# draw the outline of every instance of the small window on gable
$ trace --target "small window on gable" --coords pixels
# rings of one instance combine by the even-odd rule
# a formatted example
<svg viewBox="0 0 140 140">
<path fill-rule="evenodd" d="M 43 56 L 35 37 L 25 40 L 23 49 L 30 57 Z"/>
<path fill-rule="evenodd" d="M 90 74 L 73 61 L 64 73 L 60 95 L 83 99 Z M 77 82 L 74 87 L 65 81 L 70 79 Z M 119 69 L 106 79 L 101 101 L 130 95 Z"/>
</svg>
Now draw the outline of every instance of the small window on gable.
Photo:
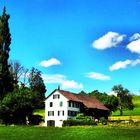
<svg viewBox="0 0 140 140">
<path fill-rule="evenodd" d="M 61 100 L 60 105 L 61 108 L 63 106 L 63 102 Z"/>
<path fill-rule="evenodd" d="M 60 97 L 60 95 L 59 94 L 55 94 L 54 96 L 53 94 L 53 99 L 59 99 Z"/>
</svg>

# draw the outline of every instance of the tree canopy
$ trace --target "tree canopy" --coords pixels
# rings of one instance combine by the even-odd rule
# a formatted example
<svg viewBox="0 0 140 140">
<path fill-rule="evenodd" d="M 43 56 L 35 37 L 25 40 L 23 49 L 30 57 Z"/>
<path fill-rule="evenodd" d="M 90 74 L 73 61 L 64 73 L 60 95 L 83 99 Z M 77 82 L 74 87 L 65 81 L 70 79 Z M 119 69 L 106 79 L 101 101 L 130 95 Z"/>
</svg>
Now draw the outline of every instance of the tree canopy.
<svg viewBox="0 0 140 140">
<path fill-rule="evenodd" d="M 37 107 L 37 108 L 41 108 L 44 107 L 45 94 L 46 90 L 44 82 L 41 76 L 41 71 L 37 70 L 39 69 L 32 68 L 29 75 L 29 83 L 30 87 L 34 93 L 35 94 L 39 96 L 37 96 L 38 98 L 38 102 L 39 100 Z"/>
<path fill-rule="evenodd" d="M 32 114 L 34 109 L 35 109 L 36 101 L 37 97 L 36 96 L 31 90 L 32 89 L 27 88 L 23 87 L 25 88 L 16 87 L 12 93 L 6 94 L 8 95 L 4 97 L 2 101 L 0 101 L 0 118 L 1 118 L 3 123 L 8 124 L 26 124 L 26 117 L 27 117 Z"/>
<path fill-rule="evenodd" d="M 126 109 L 131 110 L 135 107 L 134 106 L 132 102 L 132 95 L 131 95 L 129 90 L 125 88 L 121 85 L 115 85 L 114 87 L 113 85 L 112 92 L 113 90 L 116 94 L 117 92 L 117 96 L 119 99 L 119 103 L 118 107 L 120 111 L 120 115 L 122 116 L 123 114 L 123 110 Z"/>
</svg>

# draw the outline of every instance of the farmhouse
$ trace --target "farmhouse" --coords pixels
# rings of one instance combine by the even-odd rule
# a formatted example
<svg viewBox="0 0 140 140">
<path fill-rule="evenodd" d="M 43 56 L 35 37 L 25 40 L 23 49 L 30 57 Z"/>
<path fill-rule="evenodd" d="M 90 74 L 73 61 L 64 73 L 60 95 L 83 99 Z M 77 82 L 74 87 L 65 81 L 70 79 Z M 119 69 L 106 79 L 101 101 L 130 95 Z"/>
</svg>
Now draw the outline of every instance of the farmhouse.
<svg viewBox="0 0 140 140">
<path fill-rule="evenodd" d="M 109 113 L 109 109 L 104 106 L 101 102 L 94 97 L 90 97 L 85 95 L 72 93 L 70 92 L 58 89 L 56 89 L 46 98 L 45 103 L 45 125 L 48 126 L 54 126 L 61 127 L 63 123 L 63 121 L 69 119 L 67 118 L 72 118 L 76 116 L 79 113 L 83 113 L 86 115 L 92 116 L 94 120 L 95 119 L 99 119 L 101 117 L 107 117 Z"/>
</svg>

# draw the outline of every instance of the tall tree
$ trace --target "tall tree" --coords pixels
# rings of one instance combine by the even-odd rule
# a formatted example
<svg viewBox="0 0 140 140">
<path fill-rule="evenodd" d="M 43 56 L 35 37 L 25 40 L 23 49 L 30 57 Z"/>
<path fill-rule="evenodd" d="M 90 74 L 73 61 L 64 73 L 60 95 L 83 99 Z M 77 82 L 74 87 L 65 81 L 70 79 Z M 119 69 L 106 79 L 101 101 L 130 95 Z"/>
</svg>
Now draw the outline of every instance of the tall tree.
<svg viewBox="0 0 140 140">
<path fill-rule="evenodd" d="M 30 87 L 34 93 L 38 95 L 39 102 L 37 106 L 37 108 L 41 108 L 44 107 L 44 103 L 45 95 L 46 90 L 44 82 L 41 76 L 41 73 L 38 69 L 32 68 L 30 73 L 29 76 L 29 83 Z"/>
<path fill-rule="evenodd" d="M 123 110 L 126 109 L 131 110 L 135 107 L 134 106 L 132 102 L 132 95 L 131 95 L 129 90 L 124 88 L 122 85 L 116 85 L 112 88 L 112 92 L 113 90 L 116 94 L 117 92 L 117 96 L 119 99 L 119 103 L 118 107 L 120 111 L 120 115 L 122 116 L 123 114 Z"/>
<path fill-rule="evenodd" d="M 11 41 L 11 37 L 8 21 L 10 17 L 7 13 L 6 15 L 6 9 L 4 6 L 3 12 L 1 17 L 0 15 L 0 98 L 4 97 L 5 94 L 9 92 L 13 91 L 13 78 L 10 72 L 9 71 L 9 66 L 8 62 L 10 47 Z"/>
</svg>

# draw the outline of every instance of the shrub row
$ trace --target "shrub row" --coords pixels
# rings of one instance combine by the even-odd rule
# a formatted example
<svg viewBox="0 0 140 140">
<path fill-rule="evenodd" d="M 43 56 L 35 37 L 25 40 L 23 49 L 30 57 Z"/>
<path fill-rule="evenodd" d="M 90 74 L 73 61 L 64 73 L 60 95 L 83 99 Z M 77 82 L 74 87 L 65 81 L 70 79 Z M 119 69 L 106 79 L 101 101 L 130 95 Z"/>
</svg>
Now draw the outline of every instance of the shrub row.
<svg viewBox="0 0 140 140">
<path fill-rule="evenodd" d="M 70 119 L 63 121 L 63 126 L 78 126 L 91 125 L 97 125 L 95 121 L 91 120 L 87 120 L 83 119 L 79 120 L 81 119 Z"/>
</svg>

